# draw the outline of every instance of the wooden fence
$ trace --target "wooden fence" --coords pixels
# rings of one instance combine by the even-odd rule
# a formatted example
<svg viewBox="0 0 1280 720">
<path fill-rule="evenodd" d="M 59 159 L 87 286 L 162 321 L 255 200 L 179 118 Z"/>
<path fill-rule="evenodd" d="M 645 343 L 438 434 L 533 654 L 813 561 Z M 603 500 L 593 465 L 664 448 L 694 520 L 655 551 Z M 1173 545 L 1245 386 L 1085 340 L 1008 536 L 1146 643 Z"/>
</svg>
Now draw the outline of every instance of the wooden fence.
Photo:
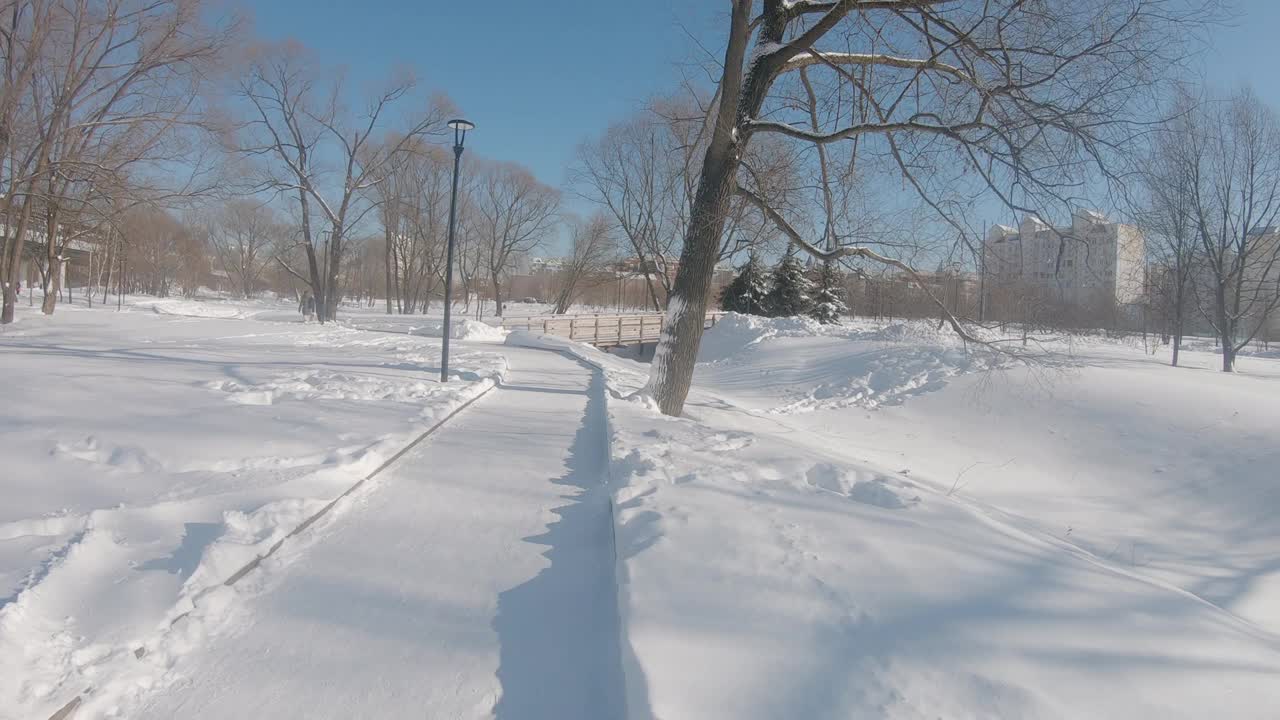
<svg viewBox="0 0 1280 720">
<path fill-rule="evenodd" d="M 566 338 L 602 347 L 610 347 L 651 342 L 656 342 L 660 337 L 666 318 L 662 313 L 639 314 L 545 315 L 518 317 L 502 317 L 502 327 L 509 329 L 523 329 Z M 711 312 L 706 315 L 704 328 L 712 328 L 725 313 L 721 312 Z"/>
</svg>

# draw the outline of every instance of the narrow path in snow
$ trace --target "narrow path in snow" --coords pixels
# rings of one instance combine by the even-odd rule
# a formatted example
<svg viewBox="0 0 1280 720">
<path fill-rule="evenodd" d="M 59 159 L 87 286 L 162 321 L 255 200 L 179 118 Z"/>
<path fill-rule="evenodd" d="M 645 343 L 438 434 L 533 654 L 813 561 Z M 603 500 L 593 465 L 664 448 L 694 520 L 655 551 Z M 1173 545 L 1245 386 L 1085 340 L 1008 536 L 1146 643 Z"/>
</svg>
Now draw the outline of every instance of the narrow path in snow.
<svg viewBox="0 0 1280 720">
<path fill-rule="evenodd" d="M 551 352 L 508 347 L 511 367 L 508 381 L 399 461 L 363 503 L 335 521 L 326 534 L 284 561 L 288 566 L 267 573 L 264 591 L 244 603 L 231 631 L 178 662 L 177 670 L 186 677 L 148 701 L 139 718 L 350 717 L 497 718 L 501 720 L 606 720 L 623 717 L 623 691 L 611 522 L 606 485 L 607 448 L 603 382 L 598 371 Z"/>
</svg>

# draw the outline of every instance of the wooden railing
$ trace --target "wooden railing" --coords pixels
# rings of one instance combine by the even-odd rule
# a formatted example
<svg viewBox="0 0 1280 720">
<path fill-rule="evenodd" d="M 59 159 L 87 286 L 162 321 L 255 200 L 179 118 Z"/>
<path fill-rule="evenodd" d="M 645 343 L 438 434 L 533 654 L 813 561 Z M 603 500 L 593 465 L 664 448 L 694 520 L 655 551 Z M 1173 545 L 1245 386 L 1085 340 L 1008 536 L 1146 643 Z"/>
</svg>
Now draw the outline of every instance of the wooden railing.
<svg viewBox="0 0 1280 720">
<path fill-rule="evenodd" d="M 544 315 L 518 317 L 502 317 L 502 327 L 509 329 L 523 329 L 566 338 L 602 347 L 609 347 L 650 342 L 656 342 L 660 336 L 667 316 L 661 313 L 645 313 L 639 314 Z M 712 328 L 725 313 L 721 312 L 707 313 L 704 327 Z"/>
</svg>

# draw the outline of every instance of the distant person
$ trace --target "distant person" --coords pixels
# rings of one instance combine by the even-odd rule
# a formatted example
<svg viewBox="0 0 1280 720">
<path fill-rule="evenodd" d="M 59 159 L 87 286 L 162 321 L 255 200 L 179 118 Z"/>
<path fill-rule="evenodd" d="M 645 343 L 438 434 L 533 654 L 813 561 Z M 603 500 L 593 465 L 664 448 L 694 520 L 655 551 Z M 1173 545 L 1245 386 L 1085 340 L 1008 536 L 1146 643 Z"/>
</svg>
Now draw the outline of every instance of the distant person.
<svg viewBox="0 0 1280 720">
<path fill-rule="evenodd" d="M 310 291 L 305 291 L 300 302 L 299 309 L 304 318 L 304 322 L 310 322 L 314 317 L 316 310 L 315 300 Z"/>
</svg>

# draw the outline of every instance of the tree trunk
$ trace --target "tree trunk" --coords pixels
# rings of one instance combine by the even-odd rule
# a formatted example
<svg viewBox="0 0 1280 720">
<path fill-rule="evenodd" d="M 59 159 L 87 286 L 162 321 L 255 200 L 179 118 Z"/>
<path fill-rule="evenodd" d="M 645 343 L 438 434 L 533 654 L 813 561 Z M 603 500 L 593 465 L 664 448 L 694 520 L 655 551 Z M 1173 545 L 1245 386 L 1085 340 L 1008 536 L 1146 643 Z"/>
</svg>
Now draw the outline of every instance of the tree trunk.
<svg viewBox="0 0 1280 720">
<path fill-rule="evenodd" d="M 113 232 L 109 230 L 106 246 L 106 256 L 103 262 L 100 266 L 99 279 L 102 283 L 102 290 L 103 294 L 101 303 L 106 306 L 108 293 L 113 281 L 115 269 L 115 257 Z M 102 276 L 105 269 L 105 282 Z"/>
<path fill-rule="evenodd" d="M 336 320 L 339 302 L 342 294 L 339 287 L 339 275 L 343 238 L 341 233 L 336 227 L 332 234 L 327 262 L 328 276 L 326 280 L 326 289 L 325 306 L 326 319 L 331 321 Z"/>
<path fill-rule="evenodd" d="M 3 278 L 4 289 L 4 305 L 0 311 L 0 325 L 12 323 L 14 319 L 17 296 L 17 286 L 21 281 L 22 255 L 27 227 L 29 223 L 32 209 L 31 198 L 29 194 L 24 197 L 23 205 L 14 234 L 8 245 L 9 255 L 6 260 L 8 273 L 8 277 Z M 42 162 L 39 169 L 43 170 L 44 166 Z"/>
<path fill-rule="evenodd" d="M 392 315 L 391 295 L 392 289 L 392 267 L 391 263 L 392 243 L 392 232 L 388 226 L 385 230 L 385 250 L 384 254 L 385 274 L 385 293 L 386 297 L 385 310 L 385 314 Z"/>
<path fill-rule="evenodd" d="M 737 0 L 734 4 L 720 87 L 722 101 L 717 109 L 712 138 L 706 151 L 697 189 L 692 203 L 677 275 L 669 297 L 666 322 L 655 353 L 647 388 L 665 415 L 680 416 L 691 384 L 698 350 L 703 332 L 709 293 L 731 196 L 736 190 L 736 176 L 740 161 L 740 144 L 748 139 L 738 131 L 739 121 L 756 116 L 777 69 L 766 67 L 759 60 L 753 64 L 744 86 L 743 65 L 750 36 L 750 18 L 753 2 Z M 760 32 L 762 43 L 780 42 L 785 32 L 787 22 L 779 3 L 771 9 Z"/>
<path fill-rule="evenodd" d="M 491 280 L 494 293 L 495 310 L 495 314 L 497 317 L 501 317 L 503 313 L 503 304 L 501 294 L 500 280 L 495 275 Z"/>
<path fill-rule="evenodd" d="M 59 258 L 56 235 L 59 212 L 55 203 L 52 211 L 46 213 L 46 264 L 49 269 L 47 285 L 42 303 L 42 314 L 51 315 L 55 312 L 56 306 L 61 290 L 61 279 L 63 267 L 63 263 Z"/>
<path fill-rule="evenodd" d="M 15 285 L 7 281 L 3 283 L 3 315 L 0 315 L 0 324 L 7 324 L 13 322 L 16 303 L 18 298 Z"/>
<path fill-rule="evenodd" d="M 311 290 L 317 309 L 317 319 L 322 325 L 326 320 L 321 310 L 324 306 L 326 295 L 324 281 L 320 272 L 312 239 L 308 197 L 305 190 L 299 189 L 298 193 L 299 197 L 303 244 L 307 259 Z"/>
<path fill-rule="evenodd" d="M 1225 281 L 1219 278 L 1215 291 L 1217 308 L 1218 330 L 1218 339 L 1221 343 L 1222 353 L 1222 372 L 1233 372 L 1234 366 L 1234 322 L 1230 319 L 1227 309 L 1227 303 Z"/>
</svg>

